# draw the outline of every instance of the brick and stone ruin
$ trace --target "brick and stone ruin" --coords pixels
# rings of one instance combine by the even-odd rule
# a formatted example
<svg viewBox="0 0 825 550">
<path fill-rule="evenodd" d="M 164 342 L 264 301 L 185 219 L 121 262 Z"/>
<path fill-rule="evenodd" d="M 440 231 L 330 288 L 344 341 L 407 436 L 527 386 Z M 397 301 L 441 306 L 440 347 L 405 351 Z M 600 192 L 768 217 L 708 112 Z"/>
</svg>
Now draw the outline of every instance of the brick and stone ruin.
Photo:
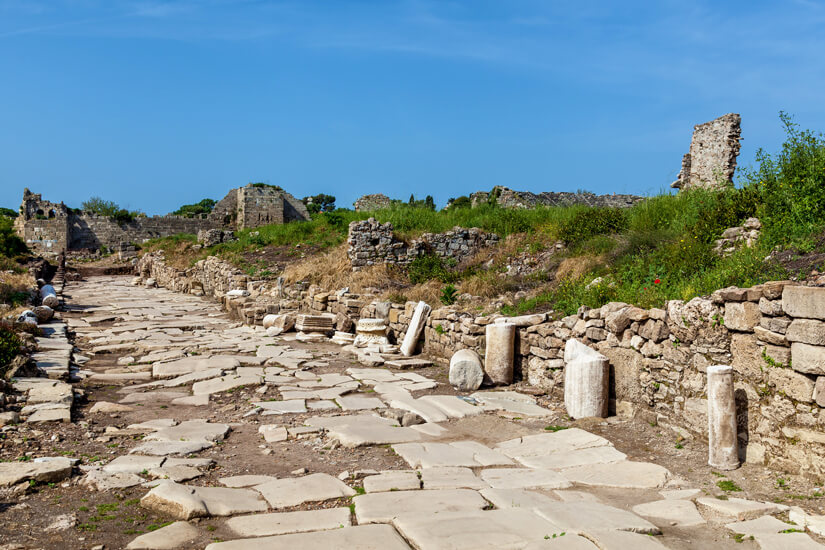
<svg viewBox="0 0 825 550">
<path fill-rule="evenodd" d="M 197 234 L 209 230 L 237 230 L 310 219 L 309 214 L 302 202 L 278 187 L 259 184 L 250 184 L 244 187 L 231 190 L 215 207 L 211 213 L 203 217 L 193 218 L 172 215 L 135 218 L 130 222 L 120 223 L 108 217 L 70 209 L 63 203 L 56 203 L 45 200 L 39 195 L 25 189 L 19 217 L 15 219 L 15 229 L 33 251 L 44 256 L 55 256 L 64 251 L 99 250 L 104 247 L 109 250 L 119 251 L 123 246 L 151 239 L 185 233 Z"/>
<path fill-rule="evenodd" d="M 709 122 L 695 125 L 689 151 L 683 158 L 681 171 L 671 187 L 681 189 L 687 189 L 694 187 L 714 188 L 732 183 L 738 155 L 740 151 L 741 127 L 741 118 L 739 114 L 729 113 Z"/>
<path fill-rule="evenodd" d="M 538 194 L 526 191 L 517 191 L 501 186 L 495 186 L 491 192 L 480 191 L 473 193 L 469 197 L 473 207 L 491 202 L 495 202 L 499 206 L 506 208 L 534 208 L 538 206 L 544 206 L 548 207 L 561 206 L 583 205 L 593 207 L 617 207 L 624 208 L 632 206 L 645 198 L 640 196 L 624 194 L 616 194 L 598 195 L 588 192 L 543 192 Z"/>
</svg>

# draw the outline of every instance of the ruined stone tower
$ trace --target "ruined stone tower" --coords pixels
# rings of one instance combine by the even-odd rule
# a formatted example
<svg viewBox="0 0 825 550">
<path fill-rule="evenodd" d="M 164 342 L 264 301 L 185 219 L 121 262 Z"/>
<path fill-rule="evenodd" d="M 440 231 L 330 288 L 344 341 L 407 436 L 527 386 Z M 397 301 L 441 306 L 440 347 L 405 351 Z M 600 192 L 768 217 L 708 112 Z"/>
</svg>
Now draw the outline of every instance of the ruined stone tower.
<svg viewBox="0 0 825 550">
<path fill-rule="evenodd" d="M 681 170 L 676 180 L 670 185 L 674 188 L 685 189 L 693 187 L 717 188 L 732 182 L 740 147 L 741 131 L 741 118 L 739 114 L 729 113 L 711 121 L 695 126 L 689 152 L 683 157 Z"/>
</svg>

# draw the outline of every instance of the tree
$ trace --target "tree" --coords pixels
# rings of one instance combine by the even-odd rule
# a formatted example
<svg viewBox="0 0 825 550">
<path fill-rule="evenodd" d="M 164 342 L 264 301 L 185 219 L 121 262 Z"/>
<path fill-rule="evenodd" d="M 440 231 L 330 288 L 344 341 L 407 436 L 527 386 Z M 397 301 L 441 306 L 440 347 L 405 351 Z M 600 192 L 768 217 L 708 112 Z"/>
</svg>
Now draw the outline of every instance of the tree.
<svg viewBox="0 0 825 550">
<path fill-rule="evenodd" d="M 217 202 L 214 199 L 206 198 L 197 203 L 185 205 L 183 205 L 171 214 L 191 218 L 212 212 Z"/>
<path fill-rule="evenodd" d="M 448 202 L 448 209 L 453 210 L 465 208 L 470 208 L 472 205 L 472 203 L 468 196 L 462 196 L 455 198 L 451 198 Z"/>
<path fill-rule="evenodd" d="M 18 216 L 18 212 L 15 210 L 9 208 L 1 207 L 0 208 L 0 216 L 3 216 L 11 218 L 15 218 Z"/>
<path fill-rule="evenodd" d="M 15 234 L 10 220 L 4 217 L 0 217 L 0 256 L 13 257 L 26 253 L 28 250 L 24 241 Z"/>
<path fill-rule="evenodd" d="M 332 212 L 335 208 L 336 197 L 328 194 L 316 194 L 318 195 L 304 197 L 302 200 L 303 204 L 306 205 L 308 211 L 312 214 L 317 214 L 321 212 Z"/>
<path fill-rule="evenodd" d="M 121 209 L 119 205 L 112 201 L 107 201 L 97 196 L 93 196 L 81 204 L 81 207 L 84 211 L 103 216 L 112 217 Z"/>
</svg>

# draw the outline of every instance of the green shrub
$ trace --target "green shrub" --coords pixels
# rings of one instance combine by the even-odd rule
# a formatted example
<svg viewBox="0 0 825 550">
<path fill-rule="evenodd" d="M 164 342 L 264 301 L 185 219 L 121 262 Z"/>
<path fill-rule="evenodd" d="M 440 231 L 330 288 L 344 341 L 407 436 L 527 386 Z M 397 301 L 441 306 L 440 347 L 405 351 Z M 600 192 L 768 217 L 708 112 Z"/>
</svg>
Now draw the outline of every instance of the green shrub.
<svg viewBox="0 0 825 550">
<path fill-rule="evenodd" d="M 11 218 L 15 218 L 19 215 L 18 211 L 11 209 L 3 207 L 0 207 L 0 216 L 3 216 Z"/>
<path fill-rule="evenodd" d="M 11 362 L 20 352 L 20 347 L 21 343 L 15 332 L 5 325 L 0 325 L 0 377 L 7 370 Z"/>
<path fill-rule="evenodd" d="M 577 244 L 598 235 L 615 234 L 623 231 L 629 226 L 629 218 L 626 210 L 617 208 L 588 208 L 579 211 L 562 225 L 559 232 L 559 238 L 569 244 Z"/>
<path fill-rule="evenodd" d="M 0 256 L 9 258 L 13 258 L 27 253 L 28 249 L 23 239 L 17 236 L 13 229 L 13 225 L 10 218 L 0 217 Z"/>
<path fill-rule="evenodd" d="M 441 294 L 439 299 L 443 304 L 448 306 L 454 304 L 457 300 L 458 291 L 454 285 L 448 284 L 442 289 Z"/>
<path fill-rule="evenodd" d="M 192 218 L 211 213 L 217 201 L 209 198 L 205 198 L 197 203 L 185 205 L 183 205 L 171 214 Z"/>
</svg>

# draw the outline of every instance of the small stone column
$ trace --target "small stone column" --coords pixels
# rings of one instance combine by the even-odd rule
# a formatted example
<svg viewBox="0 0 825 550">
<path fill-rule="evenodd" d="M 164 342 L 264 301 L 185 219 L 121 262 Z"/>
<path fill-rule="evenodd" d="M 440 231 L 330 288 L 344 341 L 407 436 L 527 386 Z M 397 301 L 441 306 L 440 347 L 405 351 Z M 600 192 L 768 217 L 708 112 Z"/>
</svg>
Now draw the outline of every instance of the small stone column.
<svg viewBox="0 0 825 550">
<path fill-rule="evenodd" d="M 513 380 L 514 360 L 514 349 L 516 325 L 508 323 L 494 323 L 486 326 L 485 372 L 490 378 L 493 384 L 511 384 Z"/>
<path fill-rule="evenodd" d="M 46 284 L 40 288 L 40 293 L 42 304 L 51 308 L 57 308 L 60 304 L 59 298 L 56 296 L 56 292 L 53 286 L 49 284 Z"/>
<path fill-rule="evenodd" d="M 456 352 L 451 358 L 449 370 L 449 383 L 459 391 L 475 391 L 482 385 L 484 373 L 481 360 L 475 351 L 468 349 L 463 349 Z"/>
<path fill-rule="evenodd" d="M 417 305 L 415 309 L 407 331 L 403 340 L 400 350 L 401 354 L 407 357 L 412 356 L 415 351 L 417 343 L 426 322 L 427 317 L 431 310 L 430 306 L 421 300 Z"/>
<path fill-rule="evenodd" d="M 609 362 L 608 358 L 578 341 L 570 338 L 565 345 L 564 396 L 565 407 L 569 416 L 575 419 L 589 417 L 607 417 L 608 413 L 609 393 Z"/>
<path fill-rule="evenodd" d="M 723 365 L 707 367 L 707 374 L 709 449 L 708 465 L 721 470 L 732 470 L 739 467 L 737 426 L 732 367 Z"/>
</svg>

